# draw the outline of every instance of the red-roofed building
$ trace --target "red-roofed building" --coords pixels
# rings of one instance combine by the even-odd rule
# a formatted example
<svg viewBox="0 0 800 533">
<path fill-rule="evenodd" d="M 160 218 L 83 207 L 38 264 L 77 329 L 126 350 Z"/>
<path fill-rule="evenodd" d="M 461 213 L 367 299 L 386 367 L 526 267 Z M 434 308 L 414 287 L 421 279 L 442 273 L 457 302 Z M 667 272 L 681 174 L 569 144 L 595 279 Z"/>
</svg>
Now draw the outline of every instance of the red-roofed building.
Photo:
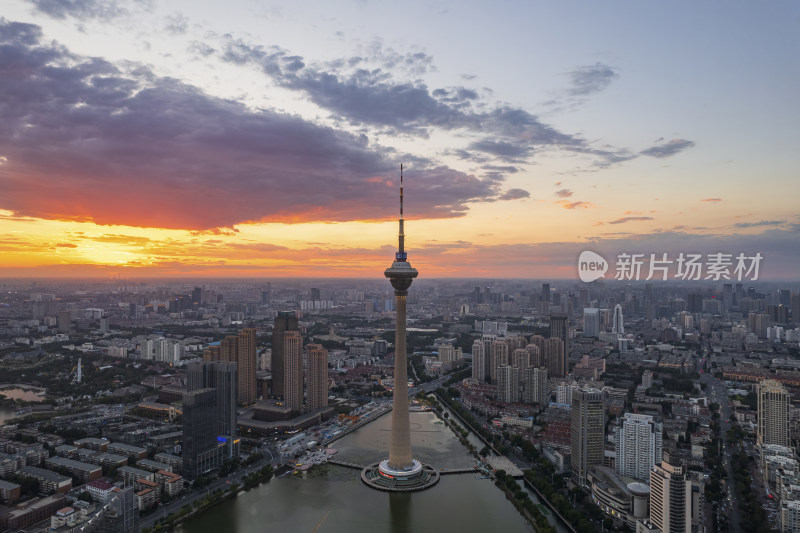
<svg viewBox="0 0 800 533">
<path fill-rule="evenodd" d="M 99 479 L 86 484 L 85 487 L 95 502 L 104 503 L 108 500 L 115 491 L 116 486 L 112 483 L 106 480 Z"/>
</svg>

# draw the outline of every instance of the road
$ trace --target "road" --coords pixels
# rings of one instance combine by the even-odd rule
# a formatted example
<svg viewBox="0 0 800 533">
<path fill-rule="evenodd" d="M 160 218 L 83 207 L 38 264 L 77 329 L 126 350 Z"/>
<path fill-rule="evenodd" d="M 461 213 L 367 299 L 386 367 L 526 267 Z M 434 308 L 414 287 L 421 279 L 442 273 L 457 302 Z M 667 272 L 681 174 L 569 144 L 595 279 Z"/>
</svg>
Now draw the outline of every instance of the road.
<svg viewBox="0 0 800 533">
<path fill-rule="evenodd" d="M 719 380 L 715 378 L 710 374 L 706 373 L 701 375 L 700 381 L 706 385 L 706 391 L 709 397 L 720 405 L 720 436 L 723 447 L 723 460 L 726 471 L 726 491 L 728 495 L 725 504 L 726 508 L 725 513 L 728 519 L 729 525 L 728 531 L 735 533 L 741 532 L 740 517 L 734 487 L 732 462 L 733 448 L 727 441 L 727 432 L 730 428 L 731 408 L 727 387 Z"/>
</svg>

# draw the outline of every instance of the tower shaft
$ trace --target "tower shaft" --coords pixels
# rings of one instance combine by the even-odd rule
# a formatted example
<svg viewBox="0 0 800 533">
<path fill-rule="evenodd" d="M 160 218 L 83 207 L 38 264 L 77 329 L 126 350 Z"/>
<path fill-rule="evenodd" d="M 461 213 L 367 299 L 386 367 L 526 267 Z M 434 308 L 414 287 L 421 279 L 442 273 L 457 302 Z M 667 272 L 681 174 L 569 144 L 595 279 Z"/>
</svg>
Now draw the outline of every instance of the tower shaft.
<svg viewBox="0 0 800 533">
<path fill-rule="evenodd" d="M 406 340 L 406 304 L 407 292 L 395 291 L 396 303 L 395 367 L 394 374 L 393 404 L 391 437 L 388 463 L 391 468 L 399 470 L 409 468 L 412 464 L 408 400 Z"/>
</svg>

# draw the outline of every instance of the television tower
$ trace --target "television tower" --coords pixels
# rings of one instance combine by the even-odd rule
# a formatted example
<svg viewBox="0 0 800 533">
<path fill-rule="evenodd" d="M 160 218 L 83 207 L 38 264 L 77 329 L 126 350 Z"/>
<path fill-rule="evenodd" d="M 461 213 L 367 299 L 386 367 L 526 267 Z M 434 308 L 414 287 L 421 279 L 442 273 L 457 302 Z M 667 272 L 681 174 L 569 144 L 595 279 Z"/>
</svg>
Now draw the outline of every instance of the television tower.
<svg viewBox="0 0 800 533">
<path fill-rule="evenodd" d="M 389 457 L 378 464 L 365 468 L 362 472 L 362 480 L 369 485 L 380 490 L 393 491 L 407 491 L 420 490 L 431 486 L 438 481 L 439 474 L 429 466 L 425 465 L 412 458 L 411 449 L 406 343 L 406 301 L 409 288 L 419 272 L 410 265 L 404 247 L 403 180 L 403 164 L 400 165 L 400 209 L 398 247 L 393 263 L 384 273 L 393 287 L 396 301 L 396 321 L 393 405 Z"/>
</svg>

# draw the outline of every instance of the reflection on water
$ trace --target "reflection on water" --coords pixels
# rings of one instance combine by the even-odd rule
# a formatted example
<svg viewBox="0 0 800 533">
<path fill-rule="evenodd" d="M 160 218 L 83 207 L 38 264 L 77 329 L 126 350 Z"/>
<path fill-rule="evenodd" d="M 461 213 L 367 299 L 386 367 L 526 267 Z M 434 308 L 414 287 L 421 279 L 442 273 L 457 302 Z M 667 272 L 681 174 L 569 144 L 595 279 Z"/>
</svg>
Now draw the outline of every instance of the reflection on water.
<svg viewBox="0 0 800 533">
<path fill-rule="evenodd" d="M 425 491 L 409 494 L 391 494 L 371 489 L 361 483 L 359 471 L 332 465 L 324 465 L 310 469 L 304 478 L 299 475 L 276 479 L 235 499 L 226 502 L 187 522 L 178 529 L 179 533 L 260 532 L 374 533 L 429 532 L 451 531 L 468 532 L 501 531 L 510 533 L 534 531 L 490 480 L 480 480 L 473 474 L 444 475 L 436 486 Z M 468 452 L 450 431 L 431 413 L 411 413 L 412 433 L 412 448 L 414 457 L 440 468 L 472 467 L 473 462 Z M 366 464 L 387 457 L 391 415 L 386 415 L 338 441 L 332 446 L 339 450 L 338 459 Z"/>
<path fill-rule="evenodd" d="M 404 533 L 410 531 L 409 516 L 410 516 L 411 494 L 396 493 L 389 496 L 391 528 L 391 533 Z"/>
</svg>

